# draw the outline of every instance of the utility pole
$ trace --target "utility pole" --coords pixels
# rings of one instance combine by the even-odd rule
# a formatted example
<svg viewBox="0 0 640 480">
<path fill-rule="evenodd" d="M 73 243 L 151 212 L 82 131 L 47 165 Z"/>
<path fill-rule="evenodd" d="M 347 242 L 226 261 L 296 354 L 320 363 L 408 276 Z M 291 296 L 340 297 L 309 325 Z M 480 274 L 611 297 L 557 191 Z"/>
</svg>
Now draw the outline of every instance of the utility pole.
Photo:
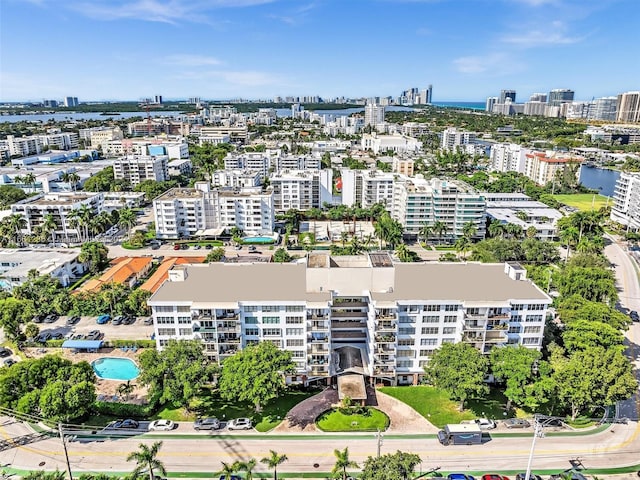
<svg viewBox="0 0 640 480">
<path fill-rule="evenodd" d="M 62 444 L 65 457 L 66 464 L 68 476 L 69 476 L 69 480 L 73 480 L 73 479 L 69 458 L 66 443 L 63 432 L 61 423 L 58 423 L 58 430 L 59 434 Z"/>
<path fill-rule="evenodd" d="M 383 436 L 385 436 L 381 433 L 380 429 L 378 429 L 376 434 L 377 442 L 377 456 L 379 459 L 381 452 L 381 448 L 383 441 Z"/>
<path fill-rule="evenodd" d="M 543 429 L 544 425 L 541 422 L 538 414 L 534 414 L 534 432 L 530 452 L 526 471 L 524 480 L 530 480 L 531 476 L 531 470 L 534 453 L 536 441 L 535 439 L 544 437 Z"/>
</svg>

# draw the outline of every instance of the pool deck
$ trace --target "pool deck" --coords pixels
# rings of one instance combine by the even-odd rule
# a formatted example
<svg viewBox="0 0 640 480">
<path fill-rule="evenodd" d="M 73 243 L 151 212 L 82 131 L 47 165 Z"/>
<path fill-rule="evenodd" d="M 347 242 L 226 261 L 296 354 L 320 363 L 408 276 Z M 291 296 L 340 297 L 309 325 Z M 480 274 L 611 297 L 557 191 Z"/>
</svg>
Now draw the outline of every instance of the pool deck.
<svg viewBox="0 0 640 480">
<path fill-rule="evenodd" d="M 72 353 L 69 349 L 55 348 L 25 348 L 24 353 L 29 358 L 39 358 L 48 354 L 58 355 L 73 362 L 86 361 L 90 364 L 95 360 L 106 357 L 119 358 L 126 358 L 134 361 L 139 366 L 138 357 L 144 349 L 139 349 L 135 352 L 128 351 L 124 352 L 118 348 L 110 348 L 102 348 L 96 353 Z M 118 387 L 127 381 L 102 379 L 96 376 L 96 394 L 101 401 L 113 401 L 122 402 L 117 393 Z M 133 379 L 134 390 L 126 403 L 140 404 L 144 404 L 148 403 L 146 397 L 148 391 L 147 387 L 140 385 Z"/>
</svg>

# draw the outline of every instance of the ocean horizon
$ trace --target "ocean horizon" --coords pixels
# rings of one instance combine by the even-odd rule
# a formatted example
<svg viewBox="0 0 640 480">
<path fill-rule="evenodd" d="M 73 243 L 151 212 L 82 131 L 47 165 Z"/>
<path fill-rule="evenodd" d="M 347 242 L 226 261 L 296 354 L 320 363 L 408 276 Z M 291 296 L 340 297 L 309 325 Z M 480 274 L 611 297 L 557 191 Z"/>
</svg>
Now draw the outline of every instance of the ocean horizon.
<svg viewBox="0 0 640 480">
<path fill-rule="evenodd" d="M 441 107 L 458 108 L 477 110 L 485 110 L 485 102 L 478 102 L 456 101 L 449 101 L 447 102 L 433 102 L 432 105 Z"/>
</svg>

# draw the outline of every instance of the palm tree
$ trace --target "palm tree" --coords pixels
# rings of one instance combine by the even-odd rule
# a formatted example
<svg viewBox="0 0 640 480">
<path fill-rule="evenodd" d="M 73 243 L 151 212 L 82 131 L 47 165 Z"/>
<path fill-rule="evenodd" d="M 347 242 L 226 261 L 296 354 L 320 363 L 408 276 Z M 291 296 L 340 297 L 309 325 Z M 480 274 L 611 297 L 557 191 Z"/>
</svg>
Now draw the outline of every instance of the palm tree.
<svg viewBox="0 0 640 480">
<path fill-rule="evenodd" d="M 490 237 L 494 238 L 498 237 L 502 238 L 504 235 L 504 226 L 501 222 L 496 220 L 492 220 L 489 225 L 488 228 L 488 232 L 490 236 Z"/>
<path fill-rule="evenodd" d="M 129 379 L 126 383 L 124 383 L 120 384 L 117 391 L 118 395 L 126 401 L 130 398 L 129 397 L 134 390 L 135 389 L 135 385 L 131 384 Z"/>
<path fill-rule="evenodd" d="M 27 221 L 22 215 L 18 214 L 13 214 L 8 217 L 8 223 L 9 227 L 14 234 L 15 241 L 17 244 L 21 244 L 22 234 L 22 230 L 27 227 Z"/>
<path fill-rule="evenodd" d="M 567 253 L 565 259 L 565 263 L 566 263 L 570 254 L 571 245 L 572 246 L 576 245 L 579 241 L 580 234 L 576 227 L 571 226 L 561 230 L 559 233 L 560 240 L 565 244 L 567 249 Z"/>
<path fill-rule="evenodd" d="M 437 221 L 433 224 L 432 228 L 433 232 L 437 234 L 440 244 L 442 240 L 442 238 L 447 233 L 448 229 L 447 225 L 442 221 Z"/>
<path fill-rule="evenodd" d="M 55 233 L 57 226 L 54 218 L 52 214 L 46 214 L 43 222 L 41 226 L 43 231 L 47 234 L 51 235 L 51 243 L 55 248 Z"/>
<path fill-rule="evenodd" d="M 238 462 L 231 464 L 225 462 L 221 462 L 222 464 L 222 470 L 216 474 L 221 476 L 220 477 L 225 479 L 226 480 L 231 480 L 234 476 L 238 466 Z"/>
<path fill-rule="evenodd" d="M 528 214 L 524 211 L 517 211 L 515 214 L 516 217 L 521 220 L 525 222 L 529 220 L 529 218 Z"/>
<path fill-rule="evenodd" d="M 531 226 L 527 228 L 526 232 L 526 236 L 529 238 L 534 238 L 537 234 L 538 232 L 535 226 Z"/>
<path fill-rule="evenodd" d="M 285 454 L 279 455 L 275 450 L 270 450 L 270 457 L 265 457 L 260 460 L 261 463 L 266 464 L 269 468 L 273 468 L 274 472 L 274 480 L 277 480 L 277 467 L 289 459 Z"/>
<path fill-rule="evenodd" d="M 131 453 L 127 456 L 126 461 L 130 461 L 134 460 L 137 464 L 135 469 L 133 470 L 132 475 L 134 478 L 140 474 L 145 470 L 148 470 L 150 480 L 155 480 L 154 470 L 158 470 L 162 475 L 166 475 L 166 471 L 163 463 L 158 460 L 157 457 L 158 452 L 162 445 L 162 441 L 152 443 L 154 444 L 150 447 L 143 443 L 139 443 L 139 450 Z"/>
<path fill-rule="evenodd" d="M 88 240 L 89 234 L 89 226 L 91 221 L 94 216 L 94 213 L 91 207 L 86 204 L 82 204 L 79 209 L 79 214 L 81 221 L 81 226 L 83 227 L 85 240 Z"/>
<path fill-rule="evenodd" d="M 406 244 L 402 243 L 401 242 L 396 249 L 396 253 L 401 262 L 410 262 L 411 260 L 411 253 L 408 248 Z"/>
<path fill-rule="evenodd" d="M 423 238 L 423 239 L 426 245 L 428 239 L 433 233 L 433 226 L 429 225 L 430 224 L 425 223 L 422 227 L 419 233 L 419 236 Z"/>
<path fill-rule="evenodd" d="M 334 454 L 336 458 L 336 462 L 331 472 L 334 478 L 338 478 L 338 474 L 343 480 L 347 480 L 347 468 L 359 468 L 359 465 L 355 462 L 350 460 L 349 457 L 348 446 L 342 451 L 335 449 Z"/>
<path fill-rule="evenodd" d="M 31 186 L 31 191 L 35 190 L 36 176 L 31 172 L 27 174 L 26 174 L 23 179 L 24 183 Z"/>
<path fill-rule="evenodd" d="M 120 214 L 118 223 L 127 229 L 128 238 L 130 241 L 130 236 L 131 230 L 136 223 L 136 217 L 135 212 L 129 208 L 123 208 L 120 212 Z"/>
<path fill-rule="evenodd" d="M 505 230 L 508 235 L 515 239 L 521 238 L 523 235 L 523 228 L 519 225 L 511 223 L 509 223 L 505 226 Z"/>
<path fill-rule="evenodd" d="M 461 254 L 460 257 L 464 256 L 464 254 L 467 249 L 471 243 L 470 239 L 465 236 L 461 236 L 463 237 L 459 237 L 455 244 L 455 247 L 458 253 Z"/>
<path fill-rule="evenodd" d="M 239 471 L 244 471 L 246 475 L 245 476 L 245 480 L 252 480 L 253 469 L 254 469 L 257 463 L 256 458 L 250 458 L 247 462 L 241 461 L 235 462 L 235 469 Z"/>
<path fill-rule="evenodd" d="M 342 246 L 344 249 L 346 242 L 347 242 L 349 237 L 349 233 L 346 231 L 342 231 L 340 236 L 341 238 Z"/>
<path fill-rule="evenodd" d="M 463 227 L 463 236 L 469 239 L 473 238 L 476 234 L 477 232 L 477 228 L 475 224 L 473 222 L 469 221 L 469 222 L 465 223 Z"/>
</svg>

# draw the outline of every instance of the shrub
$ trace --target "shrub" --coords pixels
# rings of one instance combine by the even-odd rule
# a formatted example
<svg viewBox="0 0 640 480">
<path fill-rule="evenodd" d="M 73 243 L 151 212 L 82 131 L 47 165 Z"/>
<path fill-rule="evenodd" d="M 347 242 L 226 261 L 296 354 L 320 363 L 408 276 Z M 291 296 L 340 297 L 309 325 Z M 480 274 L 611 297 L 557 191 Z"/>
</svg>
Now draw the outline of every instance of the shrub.
<svg viewBox="0 0 640 480">
<path fill-rule="evenodd" d="M 151 405 L 140 405 L 115 402 L 106 402 L 96 401 L 94 404 L 94 409 L 96 413 L 111 416 L 125 418 L 143 419 L 149 417 L 153 412 Z"/>
</svg>

